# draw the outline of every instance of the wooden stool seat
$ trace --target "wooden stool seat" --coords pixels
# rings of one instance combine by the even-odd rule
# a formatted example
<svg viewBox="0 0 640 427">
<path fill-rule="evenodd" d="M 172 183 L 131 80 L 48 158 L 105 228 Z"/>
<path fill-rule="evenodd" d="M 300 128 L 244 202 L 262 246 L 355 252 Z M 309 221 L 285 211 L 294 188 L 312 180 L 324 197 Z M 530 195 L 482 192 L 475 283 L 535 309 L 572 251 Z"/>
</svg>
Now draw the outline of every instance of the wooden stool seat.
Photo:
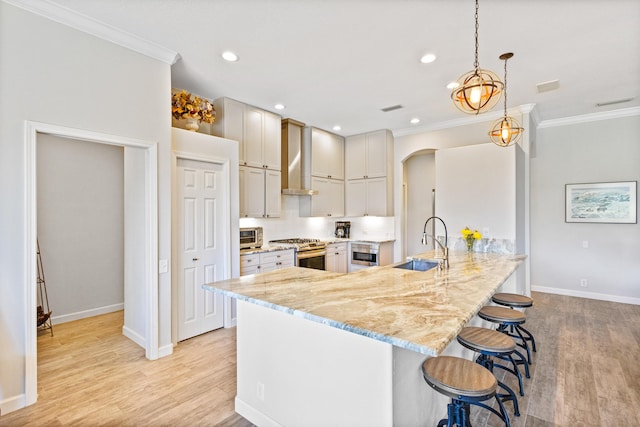
<svg viewBox="0 0 640 427">
<path fill-rule="evenodd" d="M 436 391 L 451 398 L 451 402 L 447 406 L 447 417 L 439 420 L 438 427 L 451 427 L 455 426 L 470 427 L 470 405 L 482 407 L 500 417 L 504 422 L 506 427 L 510 427 L 510 422 L 502 401 L 497 394 L 497 388 L 498 382 L 493 373 L 481 365 L 462 358 L 449 356 L 440 356 L 427 359 L 422 365 L 423 379 Z M 499 411 L 483 402 L 495 396 Z"/>
<path fill-rule="evenodd" d="M 497 293 L 493 295 L 492 300 L 494 303 L 499 304 L 504 306 L 520 308 L 525 308 L 533 306 L 533 299 L 527 296 L 518 294 L 510 293 Z"/>
<path fill-rule="evenodd" d="M 471 361 L 457 357 L 447 356 L 440 356 L 427 359 L 422 366 L 423 375 L 426 382 L 439 392 L 453 398 L 458 398 L 462 396 L 488 399 L 494 395 L 497 387 L 497 381 L 494 375 L 487 369 Z"/>
<path fill-rule="evenodd" d="M 479 317 L 485 320 L 495 323 L 512 323 L 510 324 L 524 323 L 526 320 L 526 315 L 518 310 L 513 310 L 505 307 L 489 306 L 484 306 L 478 313 Z"/>
<path fill-rule="evenodd" d="M 475 351 L 483 350 L 494 353 L 508 353 L 513 352 L 516 348 L 516 344 L 512 338 L 507 335 L 491 329 L 476 327 L 466 327 L 458 334 L 457 339 L 462 345 Z"/>
</svg>

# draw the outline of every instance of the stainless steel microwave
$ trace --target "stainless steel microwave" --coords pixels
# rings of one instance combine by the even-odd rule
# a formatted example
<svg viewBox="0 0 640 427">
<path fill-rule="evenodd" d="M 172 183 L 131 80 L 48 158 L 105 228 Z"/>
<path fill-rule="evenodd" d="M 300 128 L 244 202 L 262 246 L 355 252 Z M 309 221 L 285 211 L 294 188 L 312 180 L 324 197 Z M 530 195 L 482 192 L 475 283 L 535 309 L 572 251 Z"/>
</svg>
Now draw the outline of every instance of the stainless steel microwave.
<svg viewBox="0 0 640 427">
<path fill-rule="evenodd" d="M 251 227 L 247 228 L 240 228 L 240 249 L 257 248 L 262 247 L 263 243 L 263 231 L 262 227 Z"/>
</svg>

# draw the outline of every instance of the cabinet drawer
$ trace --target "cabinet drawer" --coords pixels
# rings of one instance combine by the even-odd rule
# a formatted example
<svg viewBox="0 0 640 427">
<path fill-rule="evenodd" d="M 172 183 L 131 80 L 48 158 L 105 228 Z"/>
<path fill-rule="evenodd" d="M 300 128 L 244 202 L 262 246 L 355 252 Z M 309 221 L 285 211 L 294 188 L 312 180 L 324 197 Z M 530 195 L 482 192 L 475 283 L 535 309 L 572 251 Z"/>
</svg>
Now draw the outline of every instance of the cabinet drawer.
<svg viewBox="0 0 640 427">
<path fill-rule="evenodd" d="M 283 251 L 278 251 L 263 253 L 261 254 L 260 263 L 262 264 L 266 264 L 282 262 L 293 263 L 294 254 L 293 256 L 293 250 L 281 250 Z"/>
<path fill-rule="evenodd" d="M 254 266 L 258 266 L 260 263 L 260 259 L 259 254 L 252 254 L 248 255 L 242 255 L 240 258 L 240 265 L 241 269 L 250 268 L 248 267 Z"/>
</svg>

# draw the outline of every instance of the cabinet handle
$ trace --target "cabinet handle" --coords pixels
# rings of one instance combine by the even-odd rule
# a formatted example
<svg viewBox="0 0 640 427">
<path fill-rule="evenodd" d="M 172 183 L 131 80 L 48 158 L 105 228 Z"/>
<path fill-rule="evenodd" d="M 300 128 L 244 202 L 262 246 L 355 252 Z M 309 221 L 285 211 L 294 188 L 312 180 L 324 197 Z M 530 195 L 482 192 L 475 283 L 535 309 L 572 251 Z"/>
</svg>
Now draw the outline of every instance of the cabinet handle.
<svg viewBox="0 0 640 427">
<path fill-rule="evenodd" d="M 243 164 L 243 165 L 247 165 L 247 164 L 246 160 Z"/>
<path fill-rule="evenodd" d="M 249 263 L 253 261 L 252 259 L 247 259 L 246 262 Z"/>
<path fill-rule="evenodd" d="M 200 259 L 196 257 L 191 260 L 194 261 L 194 262 L 199 260 Z"/>
<path fill-rule="evenodd" d="M 328 175 L 328 178 L 332 178 L 332 176 L 330 175 Z"/>
</svg>

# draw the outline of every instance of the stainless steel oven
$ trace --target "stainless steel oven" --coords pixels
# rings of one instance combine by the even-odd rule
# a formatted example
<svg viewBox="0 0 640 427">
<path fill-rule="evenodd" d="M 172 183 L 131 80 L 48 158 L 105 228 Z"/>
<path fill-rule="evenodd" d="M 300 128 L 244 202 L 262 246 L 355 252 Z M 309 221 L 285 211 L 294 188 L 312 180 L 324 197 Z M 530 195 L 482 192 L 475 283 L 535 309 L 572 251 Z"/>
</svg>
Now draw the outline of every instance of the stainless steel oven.
<svg viewBox="0 0 640 427">
<path fill-rule="evenodd" d="M 359 266 L 375 266 L 379 265 L 379 244 L 370 243 L 351 243 L 351 264 Z"/>
<path fill-rule="evenodd" d="M 292 247 L 296 249 L 296 265 L 299 267 L 303 267 L 324 270 L 326 269 L 326 243 L 319 240 L 320 239 L 298 238 L 289 238 L 291 239 L 270 240 L 269 243 L 271 245 L 287 247 Z"/>
<path fill-rule="evenodd" d="M 326 248 L 312 248 L 314 249 L 302 250 L 297 251 L 297 266 L 322 270 L 326 270 Z"/>
</svg>

